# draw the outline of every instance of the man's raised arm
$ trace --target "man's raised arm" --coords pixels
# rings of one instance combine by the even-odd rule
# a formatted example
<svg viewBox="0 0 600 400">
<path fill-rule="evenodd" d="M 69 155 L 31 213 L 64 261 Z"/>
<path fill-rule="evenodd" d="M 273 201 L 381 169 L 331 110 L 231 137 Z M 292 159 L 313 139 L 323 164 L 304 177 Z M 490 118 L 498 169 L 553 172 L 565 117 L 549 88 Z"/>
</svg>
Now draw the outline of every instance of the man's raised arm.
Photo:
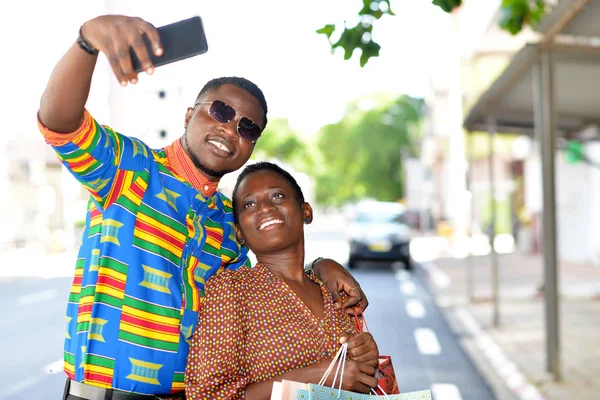
<svg viewBox="0 0 600 400">
<path fill-rule="evenodd" d="M 147 73 L 152 73 L 154 67 L 151 61 L 142 36 L 144 33 L 149 39 L 154 52 L 158 57 L 163 53 L 158 33 L 152 25 L 142 19 L 115 15 L 108 15 L 95 18 L 85 23 L 81 29 L 81 39 L 85 44 L 75 43 L 60 60 L 54 69 L 42 98 L 38 115 L 41 123 L 52 131 L 68 133 L 74 131 L 80 126 L 90 89 L 92 77 L 96 63 L 98 51 L 104 52 L 119 82 L 125 87 L 128 82 L 137 83 L 137 75 L 133 69 L 129 48 L 132 47 Z"/>
</svg>

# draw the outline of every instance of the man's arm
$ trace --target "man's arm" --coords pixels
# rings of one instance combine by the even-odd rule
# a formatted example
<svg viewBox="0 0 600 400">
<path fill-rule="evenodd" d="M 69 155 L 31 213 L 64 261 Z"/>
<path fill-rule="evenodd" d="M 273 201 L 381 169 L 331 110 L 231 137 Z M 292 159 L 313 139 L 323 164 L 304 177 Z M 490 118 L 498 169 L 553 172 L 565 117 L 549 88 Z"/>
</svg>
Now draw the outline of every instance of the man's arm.
<svg viewBox="0 0 600 400">
<path fill-rule="evenodd" d="M 312 267 L 314 274 L 325 283 L 332 295 L 336 308 L 345 307 L 348 314 L 353 315 L 352 307 L 360 306 L 360 312 L 364 311 L 368 306 L 368 301 L 358 282 L 353 277 L 342 265 L 331 259 L 319 258 L 313 262 Z M 348 297 L 344 302 L 339 292 L 344 292 Z"/>
<path fill-rule="evenodd" d="M 38 115 L 40 122 L 53 131 L 64 133 L 73 132 L 81 125 L 85 106 L 89 94 L 93 72 L 98 58 L 83 51 L 77 44 L 74 44 L 60 60 L 54 69 L 42 98 Z"/>
<path fill-rule="evenodd" d="M 132 76 L 129 48 L 131 44 L 146 67 L 150 61 L 145 46 L 140 51 L 138 41 L 143 41 L 141 34 L 146 33 L 155 46 L 159 46 L 158 37 L 154 27 L 141 19 L 119 16 L 102 16 L 86 22 L 81 29 L 85 49 L 80 46 L 81 38 L 67 52 L 60 60 L 52 73 L 42 98 L 38 115 L 40 130 L 46 140 L 54 149 L 63 164 L 90 193 L 100 210 L 106 209 L 120 196 L 145 168 L 150 156 L 147 146 L 137 140 L 123 136 L 109 128 L 100 125 L 85 111 L 85 107 L 97 58 L 98 51 L 103 51 L 108 58 L 118 79 L 123 79 L 124 75 L 132 82 L 138 81 L 134 72 Z"/>
<path fill-rule="evenodd" d="M 52 73 L 45 91 L 42 97 L 38 116 L 42 124 L 52 131 L 66 133 L 73 132 L 81 125 L 85 107 L 90 89 L 92 77 L 98 56 L 87 53 L 76 42 L 59 61 Z M 118 80 L 124 87 L 128 82 L 137 83 L 137 75 L 133 69 L 128 46 L 132 46 L 145 69 L 149 74 L 154 70 L 142 37 L 142 33 L 147 35 L 157 56 L 162 55 L 162 49 L 157 31 L 152 25 L 140 19 L 114 15 L 98 17 L 87 22 L 82 26 L 81 32 L 84 40 L 97 50 L 105 53 Z"/>
</svg>

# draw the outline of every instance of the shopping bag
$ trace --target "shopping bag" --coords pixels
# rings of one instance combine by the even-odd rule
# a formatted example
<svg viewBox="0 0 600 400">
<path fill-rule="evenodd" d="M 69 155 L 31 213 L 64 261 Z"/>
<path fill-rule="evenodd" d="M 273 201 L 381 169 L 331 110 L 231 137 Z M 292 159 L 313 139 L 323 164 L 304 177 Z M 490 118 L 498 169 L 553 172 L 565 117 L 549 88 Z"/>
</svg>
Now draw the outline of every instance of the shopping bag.
<svg viewBox="0 0 600 400">
<path fill-rule="evenodd" d="M 296 389 L 296 400 L 374 400 L 378 399 L 399 400 L 432 400 L 431 392 L 428 390 L 398 394 L 387 394 L 384 392 L 380 394 L 371 389 L 373 394 L 364 394 L 341 390 L 343 382 L 343 376 L 347 352 L 348 343 L 344 343 L 338 351 L 318 384 L 308 384 L 308 388 Z M 331 387 L 324 386 L 324 384 L 334 368 L 336 368 L 333 377 L 333 381 Z M 339 383 L 337 387 L 335 386 L 339 378 Z"/>
<path fill-rule="evenodd" d="M 375 377 L 378 381 L 378 387 L 374 389 L 376 394 L 381 395 L 399 394 L 400 392 L 390 356 L 379 355 L 379 366 Z M 362 319 L 359 318 L 355 308 L 353 309 L 358 332 L 369 332 L 368 326 L 364 317 L 364 313 L 362 313 Z"/>
<path fill-rule="evenodd" d="M 303 389 L 308 389 L 308 384 L 294 381 L 283 380 L 280 382 L 274 382 L 271 395 L 271 400 L 296 400 L 296 391 Z"/>
<path fill-rule="evenodd" d="M 307 389 L 301 389 L 297 390 L 295 399 L 298 400 L 374 400 L 378 399 L 399 400 L 431 400 L 432 396 L 429 390 L 410 392 L 399 394 L 378 395 L 370 394 L 362 394 L 314 384 L 309 384 Z"/>
<path fill-rule="evenodd" d="M 379 356 L 379 368 L 376 374 L 376 377 L 378 381 L 378 387 L 374 389 L 376 393 L 381 395 L 385 393 L 389 394 L 399 394 L 400 392 L 390 356 Z"/>
</svg>

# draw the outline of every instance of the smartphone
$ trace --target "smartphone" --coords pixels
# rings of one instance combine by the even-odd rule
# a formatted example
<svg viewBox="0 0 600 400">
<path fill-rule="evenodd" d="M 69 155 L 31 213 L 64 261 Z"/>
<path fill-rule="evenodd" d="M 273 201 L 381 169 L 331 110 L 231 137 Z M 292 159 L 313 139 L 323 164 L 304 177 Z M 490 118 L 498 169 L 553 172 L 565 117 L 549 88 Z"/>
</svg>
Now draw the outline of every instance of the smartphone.
<svg viewBox="0 0 600 400">
<path fill-rule="evenodd" d="M 163 55 L 159 57 L 154 55 L 150 42 L 146 35 L 142 35 L 154 66 L 157 67 L 188 58 L 207 52 L 208 46 L 201 18 L 197 16 L 157 28 L 163 48 Z M 141 72 L 143 69 L 138 58 L 131 47 L 130 52 L 135 72 Z"/>
</svg>

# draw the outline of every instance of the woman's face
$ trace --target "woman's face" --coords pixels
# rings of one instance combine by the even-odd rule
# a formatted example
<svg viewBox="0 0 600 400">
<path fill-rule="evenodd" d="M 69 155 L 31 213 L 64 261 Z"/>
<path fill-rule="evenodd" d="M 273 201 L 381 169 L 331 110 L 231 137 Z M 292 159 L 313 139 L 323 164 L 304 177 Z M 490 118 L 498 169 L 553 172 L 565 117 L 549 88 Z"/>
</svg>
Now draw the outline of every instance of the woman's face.
<svg viewBox="0 0 600 400">
<path fill-rule="evenodd" d="M 247 245 L 257 256 L 263 254 L 272 254 L 297 244 L 303 241 L 303 227 L 305 219 L 312 220 L 312 209 L 308 203 L 301 204 L 297 201 L 295 192 L 293 188 L 284 177 L 277 173 L 269 170 L 263 170 L 247 176 L 241 183 L 236 194 L 236 204 L 238 215 L 238 236 L 243 237 Z"/>
</svg>

